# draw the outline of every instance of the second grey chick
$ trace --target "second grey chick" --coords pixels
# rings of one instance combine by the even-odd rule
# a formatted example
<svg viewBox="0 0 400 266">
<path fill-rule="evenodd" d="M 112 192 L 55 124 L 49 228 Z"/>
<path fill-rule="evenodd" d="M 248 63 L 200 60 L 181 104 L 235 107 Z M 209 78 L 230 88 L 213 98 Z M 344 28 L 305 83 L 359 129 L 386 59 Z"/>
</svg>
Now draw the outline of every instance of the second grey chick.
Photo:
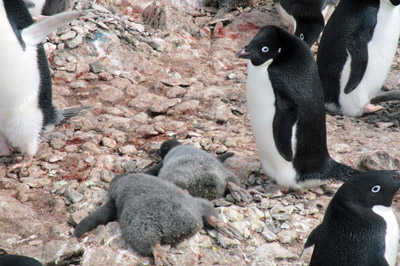
<svg viewBox="0 0 400 266">
<path fill-rule="evenodd" d="M 149 175 L 141 174 L 132 174 L 130 175 L 120 175 L 115 177 L 110 184 L 107 203 L 84 219 L 76 227 L 74 233 L 75 237 L 80 237 L 98 226 L 117 219 L 122 231 L 122 236 L 127 244 L 135 251 L 143 256 L 154 255 L 156 265 L 169 265 L 165 254 L 160 245 L 165 244 L 176 244 L 193 235 L 205 226 L 213 227 L 222 233 L 231 237 L 241 238 L 236 231 L 220 221 L 214 208 L 209 201 L 188 195 L 185 191 L 171 183 Z"/>
</svg>

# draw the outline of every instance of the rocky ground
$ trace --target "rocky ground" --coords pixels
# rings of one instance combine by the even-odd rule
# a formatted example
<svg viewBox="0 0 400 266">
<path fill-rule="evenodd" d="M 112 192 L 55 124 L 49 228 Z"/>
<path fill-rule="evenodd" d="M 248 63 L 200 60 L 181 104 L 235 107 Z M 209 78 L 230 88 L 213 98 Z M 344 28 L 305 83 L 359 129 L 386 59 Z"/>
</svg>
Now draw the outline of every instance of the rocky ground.
<svg viewBox="0 0 400 266">
<path fill-rule="evenodd" d="M 0 158 L 0 253 L 16 253 L 35 257 L 46 265 L 153 265 L 153 259 L 135 255 L 122 240 L 118 224 L 114 222 L 99 227 L 79 241 L 72 236 L 74 225 L 100 205 L 106 195 L 109 183 L 115 174 L 141 172 L 159 160 L 156 151 L 163 140 L 173 137 L 215 154 L 231 151 L 237 154 L 226 161 L 226 166 L 234 171 L 253 194 L 253 203 L 243 206 L 233 205 L 229 196 L 214 202 L 222 218 L 241 232 L 245 240 L 240 241 L 227 238 L 213 231 L 203 231 L 174 247 L 165 247 L 174 265 L 306 265 L 309 258 L 309 252 L 299 259 L 305 240 L 312 229 L 320 223 L 330 199 L 341 183 L 334 182 L 301 194 L 294 192 L 284 194 L 270 185 L 270 181 L 262 172 L 249 122 L 245 95 L 246 61 L 235 58 L 235 53 L 252 39 L 262 25 L 273 24 L 282 26 L 279 17 L 270 0 L 229 14 L 230 21 L 208 25 L 213 16 L 187 7 L 183 13 L 183 1 L 166 1 L 151 5 L 146 0 L 140 0 L 130 5 L 128 1 L 110 1 L 96 4 L 88 3 L 75 5 L 77 9 L 85 9 L 83 16 L 50 36 L 45 44 L 51 66 L 54 85 L 54 102 L 60 109 L 76 106 L 91 106 L 90 110 L 45 135 L 32 166 L 17 173 L 11 173 L 7 170 L 20 156 Z M 399 103 L 385 104 L 385 110 L 359 119 L 327 114 L 328 149 L 335 159 L 361 169 L 400 169 Z M 397 89 L 400 80 L 398 53 L 385 86 Z M 394 211 L 400 214 L 400 205 L 396 196 L 394 203 Z"/>
</svg>

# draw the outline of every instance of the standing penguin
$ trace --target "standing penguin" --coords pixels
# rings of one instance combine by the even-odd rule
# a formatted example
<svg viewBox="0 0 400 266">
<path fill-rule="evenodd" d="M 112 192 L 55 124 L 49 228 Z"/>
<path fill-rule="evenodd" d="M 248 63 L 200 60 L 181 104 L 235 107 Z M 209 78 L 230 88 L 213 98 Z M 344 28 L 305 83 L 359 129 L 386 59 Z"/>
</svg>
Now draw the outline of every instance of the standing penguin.
<svg viewBox="0 0 400 266">
<path fill-rule="evenodd" d="M 324 180 L 333 179 L 344 180 L 360 172 L 336 161 L 331 158 L 327 150 L 325 116 L 322 90 L 315 61 L 306 44 L 298 38 L 275 26 L 264 26 L 245 48 L 237 53 L 237 57 L 249 59 L 247 68 L 248 72 L 246 93 L 250 119 L 262 166 L 267 175 L 282 186 L 297 189 L 314 186 L 321 184 Z"/>
<path fill-rule="evenodd" d="M 235 155 L 232 153 L 227 153 L 215 158 L 206 152 L 190 145 L 183 145 L 175 140 L 168 140 L 163 142 L 160 148 L 160 154 L 162 158 L 162 163 L 146 172 L 150 174 L 155 175 L 162 179 L 173 183 L 179 187 L 188 191 L 191 196 L 206 198 L 210 200 L 222 197 L 228 188 L 231 192 L 233 197 L 239 201 L 249 202 L 251 198 L 250 194 L 240 187 L 240 182 L 233 173 L 224 167 L 223 163 L 228 157 Z"/>
<path fill-rule="evenodd" d="M 23 164 L 16 164 L 14 168 L 20 167 L 30 161 L 38 149 L 41 133 L 45 130 L 64 121 L 70 117 L 75 115 L 82 109 L 78 108 L 59 111 L 52 103 L 52 82 L 46 55 L 41 42 L 52 31 L 58 27 L 80 16 L 80 12 L 71 12 L 63 13 L 53 16 L 34 24 L 32 18 L 22 0 L 0 0 L 0 34 L 1 38 L 0 49 L 0 156 L 10 155 L 10 145 L 19 148 L 24 155 Z"/>
<path fill-rule="evenodd" d="M 318 39 L 325 25 L 324 14 L 331 12 L 326 10 L 331 8 L 335 1 L 331 0 L 274 0 L 276 8 L 281 16 L 289 25 L 289 32 L 294 34 L 307 43 L 310 48 Z"/>
<path fill-rule="evenodd" d="M 380 266 L 387 265 L 394 266 L 396 262 L 397 251 L 399 236 L 397 221 L 391 206 L 394 195 L 400 187 L 400 182 L 393 171 L 375 171 L 353 177 L 341 186 L 329 204 L 322 223 L 313 230 L 306 242 L 305 248 L 315 245 L 310 264 L 312 266 L 322 265 L 339 266 L 345 265 L 360 266 Z"/>
<path fill-rule="evenodd" d="M 114 178 L 111 183 L 108 195 L 109 199 L 107 203 L 84 219 L 75 227 L 74 236 L 79 237 L 100 225 L 116 219 L 120 225 L 123 237 L 128 245 L 142 256 L 154 255 L 156 265 L 165 265 L 166 255 L 159 244 L 175 244 L 193 235 L 205 226 L 210 226 L 231 237 L 241 238 L 237 232 L 220 221 L 215 210 L 209 201 L 191 196 L 181 189 L 173 184 L 152 176 L 143 174 L 134 174 L 132 175 L 121 175 Z"/>
<path fill-rule="evenodd" d="M 370 99 L 375 96 L 382 86 L 390 69 L 397 48 L 400 35 L 400 0 L 341 0 L 326 26 L 320 44 L 317 57 L 318 68 L 325 95 L 325 105 L 327 110 L 350 116 L 359 116 L 382 109 L 382 107 L 370 105 Z"/>
</svg>

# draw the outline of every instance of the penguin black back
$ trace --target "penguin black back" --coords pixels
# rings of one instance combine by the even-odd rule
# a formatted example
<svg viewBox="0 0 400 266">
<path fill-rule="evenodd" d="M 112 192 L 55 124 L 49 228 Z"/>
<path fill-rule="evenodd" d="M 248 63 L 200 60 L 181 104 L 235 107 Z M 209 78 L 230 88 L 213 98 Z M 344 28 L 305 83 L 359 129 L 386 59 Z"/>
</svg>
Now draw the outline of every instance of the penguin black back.
<svg viewBox="0 0 400 266">
<path fill-rule="evenodd" d="M 0 266 L 42 266 L 42 264 L 38 261 L 35 259 L 29 257 L 17 255 L 3 255 L 5 256 L 0 256 Z"/>
<path fill-rule="evenodd" d="M 398 175 L 392 171 L 375 171 L 355 176 L 342 185 L 332 199 L 327 209 L 322 223 L 316 228 L 312 232 L 306 242 L 305 248 L 315 245 L 310 265 L 387 265 L 394 265 L 397 253 L 398 235 L 398 225 L 395 217 L 390 207 L 393 199 L 394 195 L 400 187 L 400 181 L 396 179 Z"/>
</svg>

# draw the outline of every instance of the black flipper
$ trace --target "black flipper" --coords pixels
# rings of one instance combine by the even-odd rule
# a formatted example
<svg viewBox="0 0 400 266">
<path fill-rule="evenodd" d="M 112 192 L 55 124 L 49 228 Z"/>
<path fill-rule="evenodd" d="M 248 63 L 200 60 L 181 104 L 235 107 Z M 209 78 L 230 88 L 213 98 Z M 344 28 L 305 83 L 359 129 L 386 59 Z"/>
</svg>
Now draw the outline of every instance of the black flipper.
<svg viewBox="0 0 400 266">
<path fill-rule="evenodd" d="M 225 162 L 226 159 L 235 155 L 233 152 L 227 152 L 225 153 L 220 155 L 216 157 L 221 163 Z"/>
<path fill-rule="evenodd" d="M 159 172 L 161 169 L 163 165 L 163 163 L 161 162 L 157 164 L 150 168 L 146 171 L 145 170 L 145 174 L 151 175 L 154 176 L 158 176 Z"/>
<path fill-rule="evenodd" d="M 80 114 L 85 110 L 90 108 L 90 106 L 84 106 L 82 107 L 70 108 L 58 111 L 60 112 L 62 117 L 60 121 L 56 124 L 62 124 L 66 122 L 71 118 Z"/>
<path fill-rule="evenodd" d="M 275 106 L 276 110 L 273 122 L 273 130 L 274 140 L 278 151 L 285 160 L 289 161 L 293 161 L 292 137 L 293 131 L 293 127 L 298 119 L 298 107 L 294 101 L 285 94 L 286 89 L 281 82 L 277 88 L 277 83 L 274 84 L 275 100 Z"/>
<path fill-rule="evenodd" d="M 315 244 L 319 234 L 319 232 L 321 229 L 321 224 L 314 228 L 313 230 L 310 234 L 304 246 L 304 249 L 306 249 L 314 245 Z"/>
<path fill-rule="evenodd" d="M 376 12 L 373 10 L 367 10 L 358 28 L 350 37 L 348 41 L 348 47 L 347 52 L 351 58 L 351 71 L 349 79 L 344 90 L 345 93 L 347 94 L 351 92 L 358 86 L 362 79 L 365 73 L 367 67 L 368 61 L 368 43 L 372 38 L 374 29 L 377 22 Z"/>
<path fill-rule="evenodd" d="M 115 205 L 114 200 L 109 200 L 106 204 L 99 209 L 92 213 L 87 217 L 82 220 L 76 227 L 74 233 L 74 235 L 78 238 L 97 227 L 99 225 L 105 224 L 116 219 L 116 209 Z"/>
</svg>

